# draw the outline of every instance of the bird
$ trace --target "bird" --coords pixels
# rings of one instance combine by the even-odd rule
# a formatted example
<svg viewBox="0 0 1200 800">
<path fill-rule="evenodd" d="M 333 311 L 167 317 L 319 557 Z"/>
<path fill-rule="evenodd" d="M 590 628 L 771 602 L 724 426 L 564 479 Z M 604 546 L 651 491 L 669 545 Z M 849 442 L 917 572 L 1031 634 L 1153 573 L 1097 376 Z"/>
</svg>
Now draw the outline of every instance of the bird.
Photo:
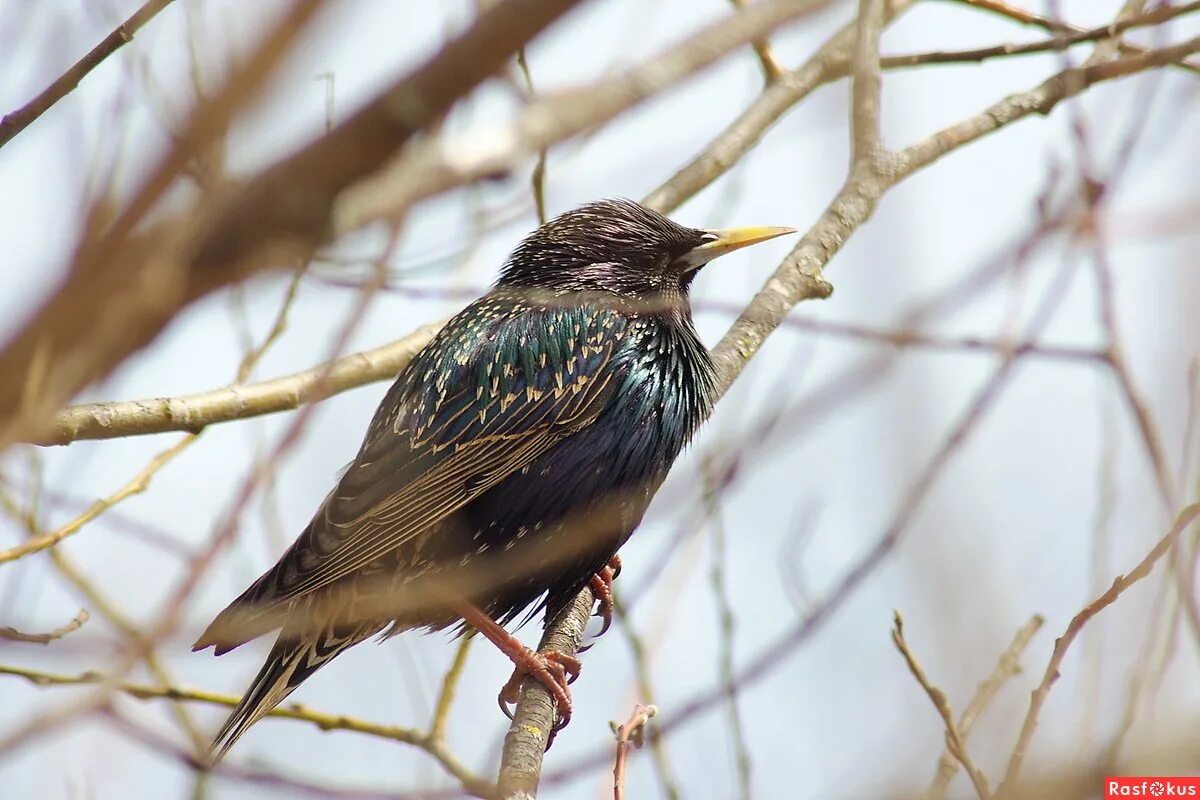
<svg viewBox="0 0 1200 800">
<path fill-rule="evenodd" d="M 502 710 L 516 701 L 526 675 L 544 683 L 556 702 L 557 730 L 571 718 L 571 697 L 566 685 L 580 673 L 577 659 L 552 651 L 533 652 L 505 627 L 543 613 L 548 623 L 586 586 L 594 586 L 607 625 L 619 549 L 634 531 L 674 462 L 709 414 L 716 397 L 715 364 L 694 327 L 687 296 L 700 268 L 725 253 L 795 231 L 780 227 L 710 230 L 687 227 L 633 201 L 617 199 L 590 203 L 559 215 L 527 235 L 507 258 L 492 289 L 457 314 L 401 370 L 370 421 L 360 449 L 303 531 L 277 562 L 216 617 L 192 647 L 220 655 L 265 634 L 280 631 L 261 669 L 211 744 L 210 757 L 219 761 L 246 731 L 320 668 L 357 643 L 417 629 L 483 634 L 514 662 L 514 673 L 499 694 Z"/>
</svg>

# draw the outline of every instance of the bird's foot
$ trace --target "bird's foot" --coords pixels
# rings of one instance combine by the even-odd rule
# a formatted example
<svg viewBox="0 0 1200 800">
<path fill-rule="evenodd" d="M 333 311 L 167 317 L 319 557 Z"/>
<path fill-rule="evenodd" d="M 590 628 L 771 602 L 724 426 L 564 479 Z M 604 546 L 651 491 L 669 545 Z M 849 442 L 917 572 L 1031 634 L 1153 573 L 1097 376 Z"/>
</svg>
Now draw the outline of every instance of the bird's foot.
<svg viewBox="0 0 1200 800">
<path fill-rule="evenodd" d="M 508 706 L 519 702 L 524 677 L 532 677 L 548 689 L 555 702 L 559 718 L 550 734 L 547 749 L 553 741 L 555 733 L 567 725 L 572 715 L 572 702 L 568 685 L 577 678 L 581 670 L 581 662 L 575 657 L 550 650 L 535 652 L 526 647 L 481 609 L 466 600 L 450 597 L 451 606 L 479 633 L 490 641 L 514 663 L 514 672 L 501 690 L 498 699 L 501 710 L 512 720 L 513 715 Z"/>
<path fill-rule="evenodd" d="M 596 636 L 603 635 L 611 627 L 613 607 L 613 593 L 612 588 L 613 582 L 621 570 L 621 558 L 615 554 L 609 561 L 607 565 L 592 577 L 590 585 L 598 605 L 595 616 L 601 617 L 603 621 L 601 629 Z"/>
<path fill-rule="evenodd" d="M 522 654 L 510 655 L 514 664 L 514 672 L 499 693 L 498 702 L 505 715 L 512 719 L 514 714 L 508 707 L 516 705 L 520 698 L 521 688 L 526 677 L 532 677 L 545 687 L 556 703 L 558 718 L 551 736 L 566 726 L 570 720 L 573 708 L 569 686 L 578 676 L 582 666 L 579 660 L 571 656 L 551 650 L 536 652 L 524 647 Z"/>
</svg>

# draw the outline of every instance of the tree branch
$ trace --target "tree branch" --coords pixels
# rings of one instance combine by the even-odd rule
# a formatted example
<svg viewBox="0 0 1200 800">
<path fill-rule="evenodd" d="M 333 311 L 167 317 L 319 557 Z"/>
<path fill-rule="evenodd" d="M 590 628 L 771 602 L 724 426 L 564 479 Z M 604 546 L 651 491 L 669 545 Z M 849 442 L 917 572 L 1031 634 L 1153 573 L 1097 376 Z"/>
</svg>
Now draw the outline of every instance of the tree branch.
<svg viewBox="0 0 1200 800">
<path fill-rule="evenodd" d="M 660 92 L 692 76 L 737 49 L 788 22 L 826 7 L 832 0 L 766 0 L 712 24 L 648 60 L 584 88 L 548 94 L 527 106 L 511 124 L 489 127 L 454 137 L 424 142 L 374 176 L 349 190 L 338 202 L 333 223 L 336 233 L 347 233 L 374 221 L 398 215 L 420 200 L 473 181 L 500 174 L 554 144 L 598 126 Z"/>
<path fill-rule="evenodd" d="M 1008 43 L 989 47 L 954 51 L 940 51 L 883 57 L 880 62 L 885 69 L 949 63 L 978 62 L 994 58 L 1016 56 L 1049 52 L 1062 52 L 1078 44 L 1113 38 L 1133 28 L 1162 24 L 1172 19 L 1200 10 L 1200 2 L 1191 2 L 1177 6 L 1163 5 L 1142 14 L 1118 20 L 1090 29 L 1067 29 L 1056 36 L 1039 42 L 1021 43 Z M 1137 47 L 1136 52 L 1145 53 L 1143 49 Z"/>
<path fill-rule="evenodd" d="M 1017 797 L 1018 782 L 1028 746 L 1036 728 L 1041 709 L 1053 685 L 1060 676 L 1060 669 L 1070 646 L 1086 624 L 1130 587 L 1149 575 L 1159 560 L 1174 547 L 1181 535 L 1200 515 L 1200 503 L 1194 503 L 1180 512 L 1170 530 L 1128 574 L 1117 576 L 1109 588 L 1072 618 L 1064 634 L 1057 639 L 1041 682 L 1031 695 L 1030 705 L 1006 769 L 1004 778 L 996 793 L 997 798 Z"/>
<path fill-rule="evenodd" d="M 546 688 L 534 678 L 527 678 L 522 685 L 521 695 L 505 738 L 499 773 L 497 796 L 503 800 L 523 800 L 536 797 L 544 754 L 551 740 L 557 712 L 554 700 Z M 548 649 L 572 656 L 576 655 L 594 604 L 594 597 L 590 588 L 585 588 L 552 620 L 548 620 L 545 632 L 538 647 L 539 651 Z"/>
<path fill-rule="evenodd" d="M 84 77 L 120 48 L 132 41 L 137 31 L 170 4 L 173 0 L 149 0 L 83 57 L 28 103 L 4 116 L 0 121 L 0 149 L 6 144 L 77 87 Z"/>
<path fill-rule="evenodd" d="M 1032 90 L 1012 95 L 967 118 L 880 160 L 885 169 L 864 175 L 853 173 L 830 205 L 766 283 L 713 351 L 722 396 L 769 336 L 798 302 L 828 295 L 831 287 L 821 277 L 822 270 L 858 227 L 868 219 L 877 201 L 887 189 L 915 172 L 963 146 L 1036 113 L 1047 114 L 1061 101 L 1074 97 L 1095 84 L 1173 62 L 1200 49 L 1200 36 L 1178 44 L 1105 63 L 1069 69 L 1054 75 Z M 780 662 L 779 653 L 809 634 L 828 618 L 829 611 L 856 587 L 864 575 L 876 567 L 911 509 L 907 505 L 899 518 L 865 558 L 832 590 L 827 600 L 783 638 L 740 670 L 738 680 L 741 686 L 765 675 Z M 663 730 L 676 729 L 722 696 L 720 689 L 700 695 L 671 712 Z M 967 418 L 991 400 L 995 387 L 990 384 L 975 402 Z M 554 776 L 558 779 L 587 765 L 592 767 L 604 761 L 599 757 L 576 764 Z M 942 449 L 947 452 L 964 433 L 960 425 Z M 917 485 L 928 483 L 928 474 Z M 945 458 L 945 451 L 934 462 Z"/>
<path fill-rule="evenodd" d="M 1077 95 L 1093 85 L 1174 62 L 1200 50 L 1200 36 L 1181 43 L 1108 62 L 1064 70 L 1032 90 L 1011 95 L 975 115 L 919 141 L 897 153 L 881 156 L 882 169 L 856 169 L 814 226 L 801 239 L 712 352 L 723 393 L 791 309 L 801 301 L 827 297 L 833 288 L 823 279 L 823 268 L 857 229 L 870 217 L 879 199 L 892 186 L 944 156 L 980 138 L 1035 114 L 1049 114 L 1058 103 Z"/>
<path fill-rule="evenodd" d="M 760 96 L 683 168 L 644 198 L 642 203 L 666 214 L 681 205 L 725 172 L 760 141 L 761 137 L 789 110 L 820 86 L 848 75 L 857 29 L 856 23 L 850 22 L 832 37 L 800 67 L 786 74 L 766 88 Z M 890 22 L 912 5 L 912 0 L 890 0 L 885 5 L 885 21 Z"/>
<path fill-rule="evenodd" d="M 767 38 L 763 38 L 752 41 L 752 46 L 760 63 L 765 82 L 769 84 L 782 76 L 786 71 L 779 63 Z M 740 10 L 747 7 L 747 0 L 730 0 L 731 4 Z"/>
<path fill-rule="evenodd" d="M 657 714 L 657 708 L 653 705 L 643 705 L 639 703 L 635 707 L 629 719 L 619 726 L 611 722 L 616 738 L 616 752 L 613 771 L 614 800 L 625 800 L 624 788 L 627 758 L 631 747 L 641 747 L 645 740 L 645 731 L 649 721 Z"/>
<path fill-rule="evenodd" d="M 1044 618 L 1035 614 L 1015 635 L 1008 648 L 1002 653 L 994 670 L 979 686 L 958 721 L 957 726 L 964 743 L 975 723 L 1004 684 L 1021 671 L 1019 660 L 1029 643 L 1044 623 Z M 947 786 L 958 770 L 956 759 L 948 751 L 943 753 L 939 760 L 936 774 L 926 795 L 926 800 L 941 800 L 945 795 Z"/>
<path fill-rule="evenodd" d="M 1021 24 L 1038 27 L 1051 32 L 1063 34 L 1079 33 L 1086 30 L 1078 26 L 1012 5 L 1002 0 L 956 0 L 964 5 L 1010 19 Z M 1117 47 L 1123 54 L 1140 54 L 1146 52 L 1145 48 L 1118 40 Z M 1186 71 L 1200 74 L 1200 67 L 1181 59 L 1173 64 Z"/>
<path fill-rule="evenodd" d="M 11 627 L 0 627 L 0 639 L 5 640 L 46 645 L 80 629 L 89 620 L 89 615 L 85 608 L 81 610 L 67 623 L 49 632 L 40 634 L 30 634 L 21 632 Z"/>
<path fill-rule="evenodd" d="M 859 165 L 869 166 L 882 147 L 880 125 L 881 68 L 879 61 L 879 41 L 884 21 L 884 0 L 860 0 L 852 64 L 851 137 L 851 158 L 852 170 Z"/>
<path fill-rule="evenodd" d="M 242 386 L 233 385 L 220 389 L 184 396 L 70 406 L 56 415 L 48 435 L 34 442 L 38 444 L 67 444 L 76 440 L 103 439 L 176 431 L 198 431 L 212 424 L 293 409 L 372 382 L 392 379 L 437 332 L 443 323 L 432 323 L 418 328 L 403 338 L 374 349 L 346 356 L 333 362 L 279 378 Z"/>
<path fill-rule="evenodd" d="M 297 702 L 274 708 L 267 716 L 308 722 L 323 731 L 343 730 L 398 742 L 416 747 L 430 754 L 451 776 L 460 781 L 467 792 L 483 797 L 491 796 L 494 788 L 486 781 L 474 774 L 450 752 L 440 737 L 416 729 L 374 723 L 343 715 L 320 712 Z M 232 708 L 242 699 L 236 696 L 171 686 L 161 687 L 122 681 L 114 688 L 118 692 L 140 700 L 166 700 L 195 702 Z M 72 676 L 4 665 L 0 665 L 0 674 L 23 678 L 38 687 L 86 686 L 103 683 L 107 677 L 94 671 Z"/>
<path fill-rule="evenodd" d="M 0 374 L 20 377 L 0 383 L 0 446 L 20 437 L 38 437 L 52 415 L 75 393 L 106 374 L 132 352 L 153 340 L 180 309 L 210 292 L 267 267 L 286 264 L 306 255 L 331 235 L 331 214 L 336 197 L 350 184 L 375 170 L 416 133 L 435 121 L 461 97 L 503 66 L 512 55 L 579 0 L 510 0 L 485 13 L 463 34 L 445 45 L 419 69 L 394 84 L 346 122 L 302 150 L 271 167 L 226 199 L 203 197 L 189 213 L 145 230 L 138 227 L 170 184 L 184 158 L 186 146 L 172 154 L 110 226 L 83 243 L 69 278 L 0 355 Z M 220 121 L 200 120 L 192 125 L 210 135 Z M 200 138 L 198 133 L 183 138 L 189 144 Z M 273 65 L 277 58 L 258 57 Z"/>
<path fill-rule="evenodd" d="M 927 695 L 942 719 L 945 729 L 946 746 L 951 755 L 960 762 L 968 774 L 980 800 L 991 800 L 992 795 L 985 775 L 975 765 L 970 757 L 965 745 L 965 737 L 958 728 L 948 699 L 943 691 L 930 682 L 923 668 L 906 641 L 903 630 L 903 618 L 899 611 L 895 611 L 892 638 L 894 644 L 904 659 L 912 675 Z"/>
</svg>

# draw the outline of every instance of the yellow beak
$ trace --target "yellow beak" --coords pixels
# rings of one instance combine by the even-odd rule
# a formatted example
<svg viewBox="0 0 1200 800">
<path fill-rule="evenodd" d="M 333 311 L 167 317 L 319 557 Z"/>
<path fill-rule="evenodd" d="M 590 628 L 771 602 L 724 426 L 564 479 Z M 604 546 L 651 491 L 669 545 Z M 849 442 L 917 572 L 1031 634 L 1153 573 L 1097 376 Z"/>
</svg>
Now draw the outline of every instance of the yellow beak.
<svg viewBox="0 0 1200 800">
<path fill-rule="evenodd" d="M 685 266 L 685 271 L 698 268 L 718 257 L 742 248 L 784 235 L 798 232 L 792 227 L 744 227 L 740 228 L 708 231 L 709 236 L 714 237 L 689 251 L 677 259 L 676 263 Z"/>
</svg>

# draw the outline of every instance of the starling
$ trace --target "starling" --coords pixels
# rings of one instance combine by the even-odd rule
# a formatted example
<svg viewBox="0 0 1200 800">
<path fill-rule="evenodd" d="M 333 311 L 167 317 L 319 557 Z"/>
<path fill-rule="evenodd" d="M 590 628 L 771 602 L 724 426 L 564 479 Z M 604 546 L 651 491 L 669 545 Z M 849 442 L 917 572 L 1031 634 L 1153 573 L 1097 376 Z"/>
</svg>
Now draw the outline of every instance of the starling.
<svg viewBox="0 0 1200 800">
<path fill-rule="evenodd" d="M 548 622 L 584 587 L 592 584 L 603 608 L 618 564 L 614 555 L 635 529 L 672 464 L 707 415 L 714 398 L 715 373 L 710 357 L 693 326 L 687 297 L 699 267 L 730 251 L 793 231 L 782 227 L 709 231 L 685 227 L 628 200 L 594 202 L 559 216 L 525 238 L 507 260 L 493 289 L 455 316 L 403 369 L 374 415 L 360 450 L 304 531 L 273 567 L 222 611 L 193 646 L 222 654 L 270 631 L 280 631 L 267 660 L 211 746 L 215 759 L 314 672 L 343 651 L 379 633 L 383 639 L 409 629 L 477 631 L 512 659 L 516 670 L 500 696 L 502 709 L 517 698 L 522 677 L 530 674 L 548 687 L 557 703 L 561 726 L 571 715 L 567 682 L 578 674 L 578 661 L 553 652 L 532 653 L 503 627 L 544 610 Z"/>
</svg>

